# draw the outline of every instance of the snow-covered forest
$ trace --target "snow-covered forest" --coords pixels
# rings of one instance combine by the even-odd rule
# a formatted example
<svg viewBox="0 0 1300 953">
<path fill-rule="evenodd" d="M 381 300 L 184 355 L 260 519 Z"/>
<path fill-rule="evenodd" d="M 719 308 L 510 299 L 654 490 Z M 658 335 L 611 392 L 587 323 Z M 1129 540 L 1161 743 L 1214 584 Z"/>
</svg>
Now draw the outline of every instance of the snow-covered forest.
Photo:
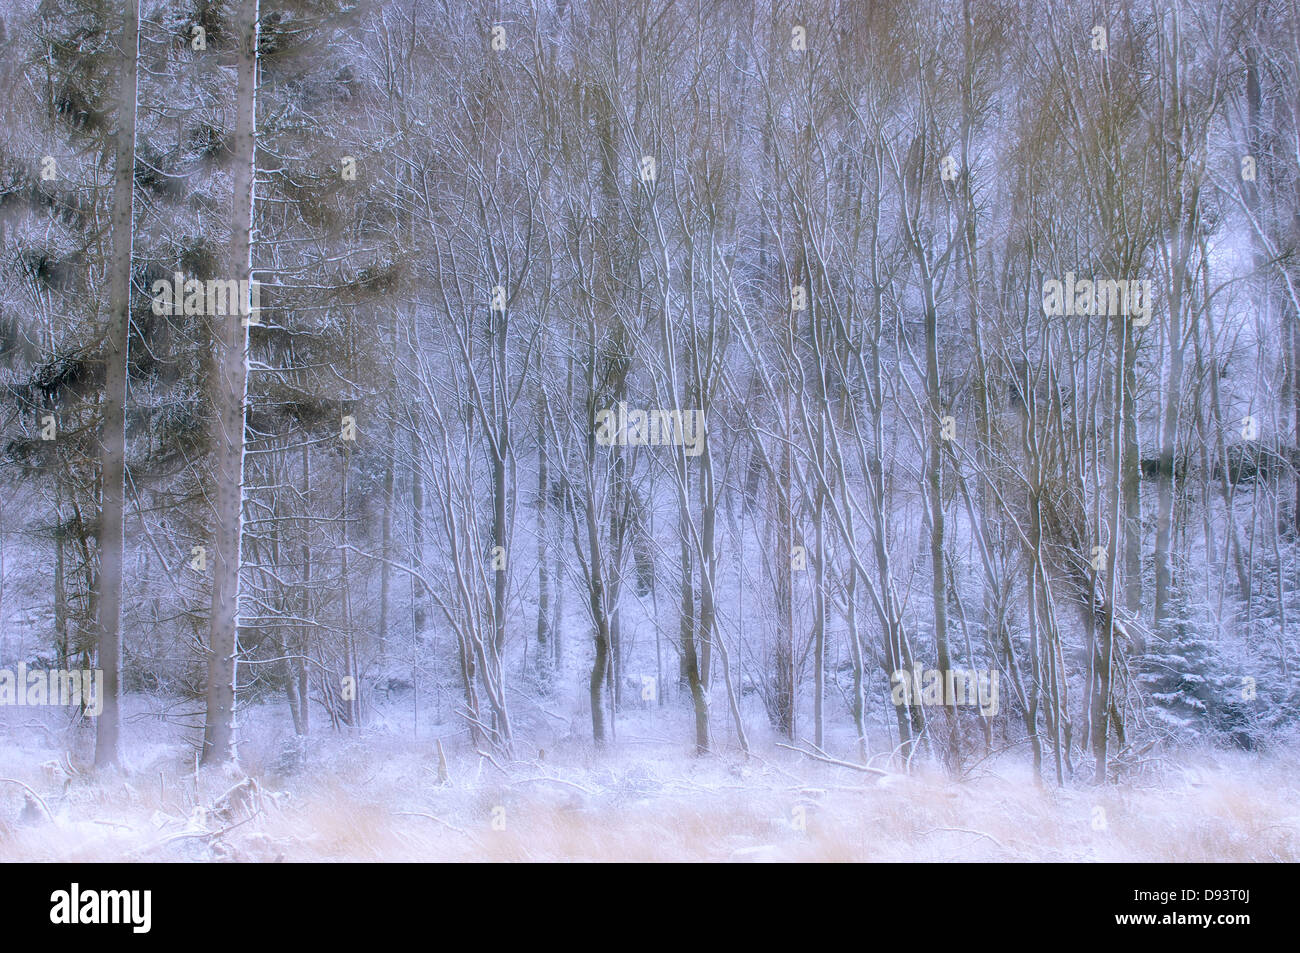
<svg viewBox="0 0 1300 953">
<path fill-rule="evenodd" d="M 0 859 L 1300 859 L 1300 194 L 1300 2 L 1291 0 L 0 0 Z"/>
</svg>

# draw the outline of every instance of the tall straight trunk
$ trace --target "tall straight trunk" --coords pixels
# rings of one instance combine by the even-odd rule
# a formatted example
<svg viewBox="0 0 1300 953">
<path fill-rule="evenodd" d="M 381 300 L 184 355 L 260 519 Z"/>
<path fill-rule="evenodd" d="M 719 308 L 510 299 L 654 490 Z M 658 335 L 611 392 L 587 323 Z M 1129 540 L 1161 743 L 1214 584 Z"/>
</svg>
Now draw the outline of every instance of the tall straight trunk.
<svg viewBox="0 0 1300 953">
<path fill-rule="evenodd" d="M 412 603 L 413 637 L 418 641 L 422 634 L 426 623 L 426 610 L 423 587 L 414 584 L 423 567 L 424 529 L 424 496 L 423 471 L 419 463 L 421 451 L 420 436 L 414 427 L 411 433 L 412 466 L 411 471 L 412 542 L 412 565 L 415 571 L 412 575 Z"/>
<path fill-rule="evenodd" d="M 1183 292 L 1183 273 L 1180 265 L 1176 264 L 1169 306 L 1170 336 L 1170 362 L 1163 421 L 1157 488 L 1157 524 L 1156 528 L 1154 618 L 1157 632 L 1167 625 L 1172 611 L 1170 604 L 1173 581 L 1173 537 L 1175 529 L 1174 503 L 1177 484 L 1177 439 L 1180 422 L 1181 391 L 1184 362 L 1181 313 Z"/>
<path fill-rule="evenodd" d="M 1285 322 L 1290 328 L 1290 365 L 1292 376 L 1291 397 L 1295 447 L 1300 447 L 1300 313 L 1289 300 L 1284 303 Z M 1296 532 L 1300 535 L 1300 465 L 1295 472 L 1293 510 L 1293 520 Z"/>
<path fill-rule="evenodd" d="M 774 502 L 776 545 L 776 597 L 777 627 L 773 661 L 773 703 L 775 727 L 788 739 L 794 741 L 797 728 L 794 667 L 792 551 L 792 517 L 790 501 L 791 461 L 788 441 L 783 439 L 777 473 L 771 483 L 769 491 Z M 788 394 L 785 420 L 789 420 Z"/>
<path fill-rule="evenodd" d="M 1155 552 L 1154 622 L 1158 633 L 1168 624 L 1173 611 L 1170 605 L 1174 583 L 1173 561 L 1176 491 L 1181 478 L 1177 471 L 1177 441 L 1181 418 L 1181 394 L 1184 365 L 1184 304 L 1194 290 L 1188 286 L 1188 263 L 1194 247 L 1194 232 L 1198 219 L 1197 204 L 1198 188 L 1194 179 L 1188 186 L 1183 142 L 1184 128 L 1181 105 L 1182 87 L 1179 63 L 1180 33 L 1176 16 L 1171 38 L 1169 114 L 1165 120 L 1165 108 L 1161 109 L 1162 125 L 1167 121 L 1171 133 L 1165 137 L 1171 143 L 1176 159 L 1166 201 L 1174 218 L 1175 232 L 1169 259 L 1168 328 L 1169 368 L 1163 413 L 1157 485 L 1157 510 Z M 1191 309 L 1186 309 L 1193 333 L 1195 317 Z"/>
<path fill-rule="evenodd" d="M 556 546 L 552 576 L 554 582 L 553 603 L 550 626 L 555 679 L 561 678 L 564 672 L 564 636 L 563 632 L 564 604 L 566 588 L 564 582 L 565 554 L 562 546 Z M 575 398 L 576 369 L 579 363 L 577 356 L 578 329 L 576 324 L 570 329 L 569 346 L 566 350 L 565 396 L 566 406 L 572 406 Z M 557 505 L 557 512 L 563 505 L 571 503 L 571 491 L 566 489 Z M 557 513 L 563 521 L 563 512 Z M 557 445 L 557 455 L 561 451 Z"/>
<path fill-rule="evenodd" d="M 56 503 L 55 554 L 55 561 L 53 585 L 54 609 L 54 628 L 59 668 L 68 668 L 70 654 L 67 620 L 67 589 L 65 565 L 65 532 L 63 527 L 61 510 Z"/>
<path fill-rule="evenodd" d="M 887 678 L 912 669 L 913 660 L 900 602 L 897 597 L 888 543 L 890 533 L 883 453 L 885 449 L 881 341 L 884 336 L 881 283 L 877 274 L 873 281 L 874 288 L 873 319 L 868 348 L 870 357 L 867 386 L 871 425 L 870 455 L 865 464 L 865 475 L 870 491 L 871 536 L 876 560 L 876 576 L 881 597 L 876 604 L 880 624 L 881 660 Z M 898 755 L 902 765 L 909 766 L 916 739 L 923 735 L 925 728 L 924 710 L 920 704 L 895 705 L 895 715 L 899 738 Z"/>
<path fill-rule="evenodd" d="M 694 610 L 695 602 L 693 579 L 693 568 L 688 540 L 689 526 L 685 519 L 679 514 L 679 529 L 683 535 L 679 540 L 679 639 L 681 647 L 679 678 L 679 690 L 683 692 L 691 691 L 691 664 L 688 659 L 695 659 L 695 633 L 696 623 Z M 698 678 L 698 667 L 694 675 Z"/>
<path fill-rule="evenodd" d="M 1108 742 L 1112 711 L 1112 676 L 1115 620 L 1114 610 L 1119 554 L 1119 529 L 1126 488 L 1125 462 L 1121 450 L 1124 439 L 1125 424 L 1121 417 L 1115 417 L 1112 431 L 1112 456 L 1114 463 L 1111 491 L 1112 529 L 1107 566 L 1107 604 L 1110 608 L 1098 629 L 1097 650 L 1093 661 L 1094 681 L 1091 690 L 1092 711 L 1090 715 L 1096 784 L 1106 783 L 1108 767 Z M 1115 392 L 1112 410 L 1116 411 L 1126 406 L 1128 389 L 1127 356 L 1132 335 L 1126 318 L 1121 315 L 1117 321 Z"/>
<path fill-rule="evenodd" d="M 844 450 L 838 436 L 839 431 L 861 440 L 855 405 L 858 399 L 849 393 L 838 405 L 838 419 L 832 416 L 829 431 L 833 450 L 834 470 L 840 498 L 839 531 L 848 552 L 848 572 L 844 587 L 845 621 L 853 673 L 852 692 L 850 707 L 857 739 L 859 759 L 865 763 L 869 757 L 865 719 L 866 672 L 857 612 L 857 592 L 860 567 L 858 537 L 850 494 L 856 497 L 860 490 L 856 480 L 851 488 Z M 847 373 L 843 378 L 847 391 L 850 379 Z M 866 370 L 864 365 L 859 365 L 859 372 Z"/>
<path fill-rule="evenodd" d="M 702 674 L 695 635 L 697 628 L 694 612 L 693 558 L 689 473 L 683 447 L 677 447 L 675 465 L 678 484 L 678 534 L 681 574 L 681 632 L 682 672 L 685 684 L 691 695 L 695 717 L 696 753 L 705 754 L 710 749 L 708 698 Z M 701 631 L 701 639 L 708 639 L 708 634 Z"/>
<path fill-rule="evenodd" d="M 1141 556 L 1142 534 L 1140 495 L 1140 452 L 1137 429 L 1136 385 L 1137 346 L 1135 336 L 1130 332 L 1124 336 L 1123 364 L 1122 424 L 1122 445 L 1120 451 L 1122 467 L 1121 487 L 1123 511 L 1124 573 L 1125 607 L 1129 614 L 1135 617 L 1140 614 L 1143 593 L 1142 562 Z"/>
<path fill-rule="evenodd" d="M 310 711 L 307 661 L 310 651 L 311 625 L 307 622 L 312 612 L 311 592 L 312 572 L 311 550 L 305 532 L 301 546 L 302 574 L 300 615 L 303 621 L 299 631 L 294 662 L 294 678 L 291 688 L 296 692 L 301 721 L 299 734 L 305 736 L 310 733 Z M 302 464 L 302 477 L 301 490 L 304 500 L 311 501 L 311 487 L 310 443 L 304 441 L 301 448 Z"/>
<path fill-rule="evenodd" d="M 846 615 L 847 635 L 849 642 L 853 667 L 853 691 L 851 705 L 857 739 L 859 759 L 865 763 L 868 757 L 868 751 L 865 718 L 865 665 L 857 616 L 857 563 L 855 558 L 850 563 L 845 595 L 847 610 Z M 856 547 L 856 540 L 851 540 L 850 545 Z"/>
<path fill-rule="evenodd" d="M 702 454 L 696 459 L 699 467 L 700 541 L 701 552 L 699 629 L 701 644 L 701 682 L 707 694 L 711 689 L 713 664 L 711 651 L 718 637 L 715 587 L 717 580 L 718 556 L 716 550 L 716 521 L 717 503 L 711 447 L 706 433 Z M 701 408 L 701 417 L 707 412 Z"/>
<path fill-rule="evenodd" d="M 627 234 L 622 228 L 618 164 L 619 142 L 613 96 L 610 88 L 602 83 L 592 88 L 596 143 L 600 158 L 600 198 L 595 251 L 600 263 L 593 276 L 593 290 L 597 299 L 610 315 L 608 385 L 610 396 L 615 406 L 621 406 L 627 397 L 627 375 L 630 365 L 629 339 L 621 317 L 623 293 L 619 283 L 628 266 Z M 620 576 L 623 558 L 624 521 L 631 488 L 627 485 L 625 453 L 617 444 L 608 449 L 611 459 L 608 499 L 608 563 L 610 570 L 604 577 L 606 587 L 604 593 L 608 624 L 608 669 L 606 676 L 613 720 L 623 699 L 619 676 L 623 667 Z"/>
<path fill-rule="evenodd" d="M 992 483 L 992 410 L 989 392 L 989 374 L 978 313 L 980 286 L 977 233 L 978 213 L 971 171 L 972 147 L 977 110 L 975 100 L 974 25 L 971 0 L 962 0 L 964 61 L 962 91 L 961 157 L 961 188 L 963 211 L 963 248 L 967 274 L 966 297 L 967 322 L 972 346 L 973 370 L 971 401 L 974 406 L 976 427 L 975 460 L 977 479 L 978 518 L 972 515 L 972 532 L 979 536 L 986 551 L 993 536 L 990 524 L 995 505 Z M 988 630 L 1000 616 L 1001 597 L 994 574 L 987 570 L 983 576 L 982 622 L 990 644 L 998 644 L 997 635 Z"/>
<path fill-rule="evenodd" d="M 695 636 L 693 573 L 690 542 L 689 507 L 682 506 L 679 516 L 679 538 L 681 569 L 681 634 L 682 666 L 685 685 L 691 695 L 695 716 L 697 753 L 706 754 L 709 749 L 708 705 L 701 676 Z"/>
<path fill-rule="evenodd" d="M 283 658 L 284 690 L 290 713 L 295 735 L 300 737 L 304 734 L 303 717 L 296 685 L 295 647 L 294 626 L 288 625 L 280 634 L 279 647 Z M 281 535 L 281 524 L 287 518 L 277 496 L 275 519 L 271 529 L 271 562 L 278 576 L 285 571 L 286 565 L 283 554 Z M 286 467 L 273 467 L 273 478 L 277 483 L 285 481 L 290 468 Z M 290 595 L 286 592 L 283 597 L 283 609 L 286 616 L 294 614 Z M 297 594 L 293 593 L 292 600 L 297 601 Z M 285 448 L 281 447 L 279 452 L 284 454 Z"/>
<path fill-rule="evenodd" d="M 398 430 L 395 419 L 398 386 L 397 371 L 395 366 L 390 372 L 385 393 L 386 424 L 384 473 L 382 495 L 380 583 L 380 600 L 377 639 L 380 658 L 386 659 L 392 624 L 393 587 L 391 570 L 393 523 L 396 506 L 395 491 L 397 459 L 396 443 Z M 399 343 L 398 317 L 394 311 L 392 322 L 387 329 L 390 336 L 389 346 L 395 353 Z"/>
<path fill-rule="evenodd" d="M 1268 327 L 1277 290 L 1275 269 L 1289 268 L 1288 262 L 1270 263 L 1267 236 L 1276 229 L 1277 214 L 1276 203 L 1265 206 L 1261 194 L 1282 194 L 1285 190 L 1274 193 L 1261 183 L 1242 181 L 1245 201 L 1259 227 L 1252 229 L 1255 272 L 1260 277 L 1257 293 L 1264 324 Z M 1281 423 L 1285 426 L 1288 415 L 1292 417 L 1295 444 L 1300 446 L 1300 316 L 1289 294 L 1282 294 L 1280 303 L 1281 347 L 1286 357 L 1287 371 L 1281 394 Z M 1248 113 L 1248 150 L 1259 162 L 1258 176 L 1272 176 L 1273 172 L 1262 160 L 1270 145 L 1266 142 L 1263 115 L 1263 87 L 1260 74 L 1260 51 L 1252 45 L 1246 51 L 1246 89 Z M 1300 533 L 1300 468 L 1295 473 L 1292 517 L 1296 531 Z"/>
<path fill-rule="evenodd" d="M 1282 308 L 1283 347 L 1291 347 L 1291 395 L 1291 414 L 1295 437 L 1294 446 L 1300 447 L 1300 312 L 1296 311 L 1295 304 L 1289 298 L 1283 299 Z M 1296 467 L 1294 510 L 1290 513 L 1295 525 L 1296 533 L 1300 533 L 1300 467 Z M 1287 407 L 1282 406 L 1283 420 L 1286 420 Z"/>
<path fill-rule="evenodd" d="M 245 434 L 245 411 L 248 372 L 246 323 L 238 308 L 233 315 L 213 318 L 217 330 L 214 433 L 216 491 L 212 601 L 210 621 L 206 715 L 202 763 L 219 764 L 235 760 L 235 691 L 237 671 Z M 256 101 L 259 31 L 259 0 L 240 0 L 238 17 L 239 43 L 237 66 L 236 124 L 233 141 L 234 169 L 230 278 L 243 283 L 251 280 L 252 227 L 255 195 Z"/>
<path fill-rule="evenodd" d="M 818 480 L 814 499 L 814 530 L 815 548 L 814 579 L 814 646 L 814 743 L 820 750 L 825 744 L 826 641 L 827 609 L 825 564 L 826 558 L 826 543 L 824 529 L 826 494 L 826 441 L 828 387 L 826 377 L 831 358 L 827 351 L 828 344 L 822 332 L 820 309 L 814 298 L 809 307 L 810 330 L 818 365 L 816 378 L 817 398 L 814 453 Z"/>
<path fill-rule="evenodd" d="M 550 629 L 552 648 L 552 661 L 555 679 L 559 679 L 564 673 L 564 651 L 562 623 L 564 615 L 564 603 L 565 591 L 563 574 L 565 565 L 563 547 L 556 546 L 552 575 L 554 582 Z"/>
<path fill-rule="evenodd" d="M 340 457 L 340 543 L 340 593 L 344 654 L 344 669 L 346 676 L 352 678 L 354 688 L 351 699 L 347 700 L 346 723 L 355 728 L 360 726 L 360 693 L 352 603 L 349 549 L 350 542 L 349 529 L 350 449 L 345 448 Z"/>
<path fill-rule="evenodd" d="M 510 431 L 507 352 L 508 310 L 495 314 L 493 323 L 494 351 L 492 369 L 493 401 L 498 405 L 491 443 L 491 457 L 493 513 L 491 534 L 493 546 L 500 546 L 505 558 L 504 566 L 511 566 L 510 554 L 505 552 L 509 546 L 509 493 L 514 492 L 509 480 L 511 429 Z M 494 665 L 503 693 L 505 675 L 504 654 L 506 601 L 508 589 L 508 568 L 494 570 L 492 606 Z M 500 731 L 504 725 L 495 725 Z"/>
<path fill-rule="evenodd" d="M 284 690 L 289 708 L 295 735 L 302 736 L 302 716 L 296 691 L 293 656 L 294 626 L 286 625 L 275 629 L 279 650 L 283 663 Z M 284 524 L 291 518 L 280 494 L 276 492 L 272 499 L 272 517 L 267 544 L 269 565 L 273 567 L 274 579 L 283 578 L 287 567 L 285 557 L 286 546 L 283 538 Z M 287 486 L 290 467 L 286 458 L 287 448 L 281 443 L 270 456 L 269 481 L 273 486 Z M 292 617 L 297 594 L 284 587 L 278 592 L 277 609 L 286 618 Z"/>
<path fill-rule="evenodd" d="M 395 434 L 390 426 L 385 465 L 382 496 L 380 586 L 380 601 L 377 640 L 380 657 L 386 656 L 390 625 L 392 596 L 391 591 L 391 550 L 394 497 L 395 456 L 393 443 Z"/>
<path fill-rule="evenodd" d="M 623 702 L 620 676 L 624 666 L 620 604 L 621 596 L 620 574 L 624 561 L 624 544 L 627 531 L 626 520 L 631 489 L 626 477 L 627 459 L 622 447 L 615 445 L 608 449 L 611 459 L 608 502 L 608 530 L 610 571 L 605 595 L 609 619 L 609 651 L 608 691 L 611 697 L 611 722 L 615 719 Z M 620 323 L 614 330 L 619 362 L 612 388 L 614 405 L 620 407 L 627 397 L 626 364 L 621 357 L 625 347 L 625 336 Z"/>
<path fill-rule="evenodd" d="M 823 489 L 818 486 L 814 514 L 815 551 L 814 578 L 814 740 L 817 748 L 823 748 L 825 741 L 825 707 L 826 617 L 824 509 L 825 499 Z M 818 456 L 822 457 L 823 446 L 818 447 Z M 819 460 L 819 467 L 824 465 L 824 458 Z"/>
<path fill-rule="evenodd" d="M 943 440 L 941 435 L 943 411 L 941 396 L 937 333 L 937 306 L 933 296 L 933 283 L 928 266 L 922 257 L 923 292 L 925 300 L 926 374 L 929 415 L 929 429 L 927 479 L 934 628 L 938 667 L 946 683 L 951 674 L 951 662 L 947 628 L 947 589 L 944 559 L 945 545 L 945 528 L 942 492 L 942 470 Z M 945 748 L 945 758 L 951 770 L 957 770 L 960 761 L 959 738 L 955 708 L 950 697 L 945 697 L 945 711 L 949 736 Z"/>
<path fill-rule="evenodd" d="M 1040 617 L 1038 606 L 1040 588 L 1038 584 L 1038 564 L 1035 556 L 1030 579 L 1026 586 L 1026 616 L 1029 632 L 1029 647 L 1031 676 L 1027 701 L 1026 722 L 1032 743 L 1033 763 L 1033 776 L 1036 784 L 1042 784 L 1042 751 L 1038 720 L 1043 689 L 1043 657 L 1040 633 Z M 1035 474 L 1035 485 L 1030 488 L 1029 505 L 1032 514 L 1031 549 L 1035 555 L 1040 545 L 1038 519 L 1040 490 L 1037 485 L 1037 475 Z M 1034 425 L 1032 420 L 1026 426 L 1031 429 Z"/>
<path fill-rule="evenodd" d="M 712 446 L 706 424 L 704 428 L 703 446 L 698 461 L 701 470 L 700 483 L 701 527 L 700 533 L 701 561 L 701 632 L 706 650 L 716 645 L 730 710 L 741 749 L 748 755 L 749 747 L 731 673 L 729 656 L 717 624 L 716 591 L 718 572 L 718 554 L 716 544 L 717 495 Z M 707 420 L 709 405 L 701 399 L 700 413 L 703 420 Z M 705 696 L 711 692 L 708 677 L 701 678 Z"/>
<path fill-rule="evenodd" d="M 604 707 L 602 695 L 608 668 L 610 639 L 608 610 L 604 583 L 605 569 L 601 554 L 594 488 L 589 475 L 585 511 L 585 522 L 590 559 L 588 578 L 588 595 L 594 626 L 594 659 L 588 683 L 594 743 L 602 747 L 606 741 Z M 587 462 L 588 467 L 595 467 L 594 438 L 589 438 Z"/>
<path fill-rule="evenodd" d="M 538 448 L 537 516 L 538 600 L 536 670 L 539 683 L 544 691 L 549 691 L 554 668 L 550 638 L 550 614 L 551 610 L 550 575 L 547 529 L 547 518 L 549 506 L 549 466 L 546 439 L 545 412 L 539 414 L 537 430 Z M 540 348 L 538 354 L 538 373 L 542 373 Z"/>
<path fill-rule="evenodd" d="M 116 765 L 120 759 L 120 710 L 122 655 L 121 607 L 124 553 L 125 465 L 126 438 L 125 431 L 129 345 L 136 112 L 137 108 L 139 25 L 138 0 L 126 0 L 118 52 L 121 66 L 116 135 L 112 228 L 112 258 L 109 271 L 109 299 L 110 319 L 103 409 L 100 541 L 98 664 L 103 673 L 102 710 L 96 724 L 95 766 Z"/>
<path fill-rule="evenodd" d="M 1042 443 L 1047 437 L 1047 423 L 1040 421 L 1040 402 L 1034 399 L 1033 382 L 1027 369 L 1022 387 L 1026 396 L 1026 412 L 1023 418 L 1023 441 L 1028 481 L 1027 505 L 1029 516 L 1027 557 L 1031 562 L 1029 579 L 1026 585 L 1027 610 L 1026 615 L 1030 634 L 1031 674 L 1026 719 L 1033 755 L 1035 783 L 1041 784 L 1043 751 L 1038 722 L 1039 712 L 1045 702 L 1044 719 L 1047 729 L 1055 736 L 1054 727 L 1059 713 L 1052 705 L 1050 690 L 1045 684 L 1052 670 L 1051 655 L 1051 637 L 1048 623 L 1049 611 L 1044 603 L 1046 592 L 1041 554 L 1043 535 L 1042 500 L 1044 492 L 1044 451 Z"/>
</svg>

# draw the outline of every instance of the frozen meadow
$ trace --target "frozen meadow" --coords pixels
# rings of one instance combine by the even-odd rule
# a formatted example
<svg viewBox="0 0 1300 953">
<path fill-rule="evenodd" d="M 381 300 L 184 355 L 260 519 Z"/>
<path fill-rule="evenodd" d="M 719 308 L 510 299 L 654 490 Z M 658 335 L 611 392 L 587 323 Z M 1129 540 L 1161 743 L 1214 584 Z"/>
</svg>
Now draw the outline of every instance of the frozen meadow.
<svg viewBox="0 0 1300 953">
<path fill-rule="evenodd" d="M 1202 749 L 1144 761 L 1118 783 L 1098 788 L 1081 778 L 1063 787 L 1036 784 L 1022 754 L 1009 752 L 987 759 L 956 780 L 921 764 L 910 775 L 894 772 L 886 751 L 873 760 L 881 775 L 816 761 L 764 739 L 754 739 L 750 757 L 722 744 L 712 756 L 696 757 L 678 741 L 689 729 L 687 712 L 638 712 L 620 722 L 618 740 L 598 754 L 581 732 L 555 738 L 544 750 L 524 744 L 511 761 L 470 752 L 449 727 L 444 778 L 433 727 L 412 738 L 398 711 L 377 719 L 381 728 L 315 738 L 301 749 L 284 730 L 286 713 L 271 706 L 249 712 L 239 769 L 194 769 L 194 748 L 163 710 L 132 698 L 128 727 L 133 738 L 124 772 L 93 772 L 85 738 L 65 757 L 62 734 L 6 711 L 0 738 L 0 861 L 515 861 L 777 862 L 948 861 L 1300 861 L 1300 755 L 1285 747 L 1263 753 Z"/>
</svg>

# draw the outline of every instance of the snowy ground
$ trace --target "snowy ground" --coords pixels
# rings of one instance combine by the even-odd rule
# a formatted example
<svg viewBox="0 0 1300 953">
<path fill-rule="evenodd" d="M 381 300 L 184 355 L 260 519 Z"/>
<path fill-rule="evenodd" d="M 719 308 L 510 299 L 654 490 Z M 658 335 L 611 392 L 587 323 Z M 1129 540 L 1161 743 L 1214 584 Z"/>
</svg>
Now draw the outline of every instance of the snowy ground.
<svg viewBox="0 0 1300 953">
<path fill-rule="evenodd" d="M 133 741 L 126 773 L 95 776 L 88 767 L 90 733 L 46 727 L 18 708 L 0 715 L 0 861 L 213 860 L 287 861 L 596 860 L 660 861 L 897 860 L 1206 861 L 1300 861 L 1300 752 L 1282 749 L 1260 754 L 1205 750 L 1165 759 L 1137 779 L 1098 790 L 1080 780 L 1064 788 L 1034 786 L 1021 751 L 984 764 L 959 783 L 922 769 L 910 777 L 871 775 L 816 762 L 759 738 L 749 759 L 730 747 L 702 760 L 681 743 L 689 728 L 669 712 L 640 713 L 621 722 L 618 742 L 599 756 L 575 732 L 544 751 L 530 747 L 508 764 L 478 756 L 447 729 L 447 783 L 440 783 L 434 727 L 417 738 L 393 725 L 348 736 L 321 730 L 300 760 L 290 756 L 285 712 L 270 706 L 246 712 L 241 772 L 194 772 L 192 734 L 135 699 L 127 734 Z M 222 803 L 222 795 L 247 776 L 255 780 Z"/>
</svg>

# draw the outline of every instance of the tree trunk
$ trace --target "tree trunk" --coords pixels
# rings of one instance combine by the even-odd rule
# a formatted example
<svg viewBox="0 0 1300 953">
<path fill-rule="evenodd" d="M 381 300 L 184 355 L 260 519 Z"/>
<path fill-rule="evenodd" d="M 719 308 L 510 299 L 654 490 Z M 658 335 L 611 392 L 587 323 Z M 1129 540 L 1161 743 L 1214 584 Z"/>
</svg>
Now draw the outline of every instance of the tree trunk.
<svg viewBox="0 0 1300 953">
<path fill-rule="evenodd" d="M 234 314 L 214 318 L 217 328 L 214 433 L 216 491 L 212 601 L 210 623 L 206 715 L 202 763 L 219 764 L 235 760 L 235 693 L 237 672 L 245 437 L 245 407 L 247 391 L 247 331 L 244 318 L 236 308 Z M 232 217 L 231 278 L 242 283 L 251 280 L 252 227 L 255 198 L 256 100 L 259 30 L 259 0 L 240 0 L 238 22 L 240 40 L 237 63 L 236 127 L 233 140 L 234 174 Z"/>
<path fill-rule="evenodd" d="M 545 418 L 544 413 L 539 416 L 537 429 L 538 449 L 537 514 L 538 602 L 536 672 L 539 684 L 544 693 L 549 692 L 554 671 L 554 663 L 550 641 L 550 573 L 547 530 L 547 518 L 549 506 L 549 481 Z M 540 375 L 542 362 L 540 349 L 538 359 L 538 370 Z"/>
<path fill-rule="evenodd" d="M 395 456 L 393 448 L 394 434 L 390 427 L 384 474 L 382 497 L 381 552 L 380 571 L 380 599 L 377 638 L 379 654 L 381 658 L 387 655 L 391 613 L 391 556 L 392 524 L 394 504 L 394 482 Z"/>
<path fill-rule="evenodd" d="M 95 765 L 102 768 L 120 761 L 120 713 L 122 654 L 121 608 L 124 554 L 125 460 L 126 445 L 125 414 L 129 368 L 129 348 L 136 112 L 137 108 L 139 25 L 138 0 L 126 0 L 119 49 L 121 71 L 117 111 L 112 228 L 112 258 L 109 276 L 110 321 L 103 407 L 100 542 L 98 664 L 103 673 L 102 710 L 96 724 Z"/>
</svg>

